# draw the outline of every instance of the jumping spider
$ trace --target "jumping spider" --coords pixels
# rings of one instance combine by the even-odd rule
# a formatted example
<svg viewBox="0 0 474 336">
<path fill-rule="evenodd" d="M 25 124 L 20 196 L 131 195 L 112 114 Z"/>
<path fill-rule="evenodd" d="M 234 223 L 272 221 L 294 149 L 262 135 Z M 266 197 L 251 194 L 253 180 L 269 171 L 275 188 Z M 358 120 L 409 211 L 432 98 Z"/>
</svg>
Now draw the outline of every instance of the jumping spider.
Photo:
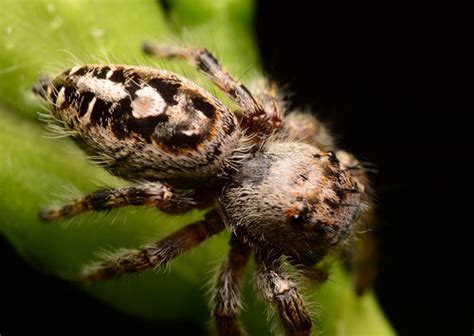
<svg viewBox="0 0 474 336">
<path fill-rule="evenodd" d="M 81 278 L 84 282 L 104 280 L 162 265 L 225 229 L 231 230 L 230 250 L 216 277 L 212 302 L 216 329 L 221 336 L 242 334 L 237 319 L 241 306 L 240 285 L 246 265 L 253 251 L 256 263 L 255 286 L 266 301 L 274 306 L 287 333 L 293 335 L 309 335 L 312 324 L 310 315 L 294 281 L 282 268 L 283 259 L 299 270 L 298 274 L 322 281 L 325 273 L 313 267 L 329 252 L 348 239 L 360 215 L 370 207 L 367 195 L 367 180 L 360 164 L 352 155 L 336 149 L 331 137 L 322 124 L 309 114 L 296 113 L 284 114 L 284 107 L 273 83 L 264 82 L 257 94 L 253 94 L 224 70 L 207 50 L 178 47 L 167 47 L 146 43 L 143 48 L 146 53 L 161 57 L 185 59 L 213 81 L 240 110 L 233 113 L 217 99 L 191 81 L 167 71 L 153 68 L 109 64 L 76 66 L 51 79 L 44 79 L 32 90 L 50 104 L 53 120 L 89 155 L 112 174 L 133 182 L 133 185 L 116 189 L 101 189 L 61 207 L 45 209 L 39 216 L 45 221 L 62 219 L 90 210 L 105 210 L 131 205 L 153 206 L 166 213 L 179 214 L 196 208 L 211 209 L 202 220 L 188 225 L 157 242 L 135 251 L 115 255 L 84 269 Z"/>
</svg>

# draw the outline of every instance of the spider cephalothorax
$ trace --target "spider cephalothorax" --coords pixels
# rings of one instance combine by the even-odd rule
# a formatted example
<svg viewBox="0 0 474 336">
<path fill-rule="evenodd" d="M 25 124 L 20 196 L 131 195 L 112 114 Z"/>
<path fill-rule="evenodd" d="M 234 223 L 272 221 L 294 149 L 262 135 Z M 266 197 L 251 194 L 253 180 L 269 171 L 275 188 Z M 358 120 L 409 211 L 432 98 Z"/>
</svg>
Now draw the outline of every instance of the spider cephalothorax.
<svg viewBox="0 0 474 336">
<path fill-rule="evenodd" d="M 284 255 L 303 260 L 308 259 L 315 263 L 325 252 L 331 246 L 346 238 L 350 231 L 350 226 L 359 210 L 363 186 L 359 185 L 343 167 L 332 152 L 327 153 L 307 144 L 292 142 L 277 142 L 269 144 L 242 164 L 241 168 L 233 175 L 232 179 L 224 189 L 220 205 L 227 223 L 234 233 L 245 238 L 253 248 L 273 253 L 277 256 Z"/>
<path fill-rule="evenodd" d="M 287 334 L 308 335 L 311 329 L 311 320 L 294 281 L 279 267 L 283 256 L 307 275 L 330 249 L 347 240 L 358 217 L 365 209 L 367 180 L 357 161 L 349 154 L 336 149 L 328 132 L 318 121 L 308 114 L 283 114 L 283 108 L 274 86 L 266 82 L 256 97 L 221 68 L 216 59 L 204 49 L 192 49 L 145 44 L 145 52 L 163 57 L 175 57 L 188 60 L 211 79 L 242 110 L 238 117 L 217 99 L 189 80 L 164 70 L 124 65 L 85 65 L 72 68 L 51 79 L 44 79 L 33 90 L 50 104 L 55 129 L 71 136 L 87 154 L 113 174 L 134 182 L 131 186 L 114 189 L 101 189 L 62 207 L 46 209 L 40 213 L 43 220 L 61 219 L 89 210 L 103 210 L 129 205 L 149 205 L 169 213 L 179 214 L 195 208 L 211 208 L 203 220 L 186 226 L 157 242 L 137 250 L 118 254 L 84 269 L 80 279 L 86 282 L 108 279 L 162 265 L 227 227 L 232 232 L 231 249 L 216 278 L 213 308 L 218 334 L 235 335 L 242 333 L 236 319 L 241 306 L 239 292 L 243 270 L 253 250 L 257 264 L 256 284 L 264 299 L 275 305 Z"/>
</svg>

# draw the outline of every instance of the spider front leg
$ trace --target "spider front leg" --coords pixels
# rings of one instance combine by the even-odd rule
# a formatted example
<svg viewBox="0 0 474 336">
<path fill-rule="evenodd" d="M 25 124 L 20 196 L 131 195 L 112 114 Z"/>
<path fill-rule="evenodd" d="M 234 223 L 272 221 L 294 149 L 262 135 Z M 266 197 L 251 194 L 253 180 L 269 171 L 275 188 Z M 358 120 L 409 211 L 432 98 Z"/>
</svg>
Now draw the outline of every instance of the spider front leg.
<svg viewBox="0 0 474 336">
<path fill-rule="evenodd" d="M 335 147 L 334 140 L 326 126 L 315 117 L 308 113 L 297 112 L 293 112 L 287 115 L 286 114 L 282 127 L 283 136 L 294 141 L 295 140 L 310 144 L 317 147 L 322 150 L 327 151 L 334 151 Z"/>
<path fill-rule="evenodd" d="M 266 261 L 256 258 L 257 263 L 256 280 L 256 285 L 265 300 L 275 306 L 281 321 L 288 335 L 292 335 L 305 336 L 310 335 L 312 322 L 304 301 L 298 292 L 296 284 L 281 269 L 279 261 Z"/>
<path fill-rule="evenodd" d="M 235 79 L 224 69 L 221 66 L 217 60 L 210 52 L 203 48 L 202 49 L 188 48 L 176 46 L 166 46 L 147 42 L 143 44 L 143 51 L 148 54 L 163 58 L 176 58 L 188 61 L 213 81 L 214 84 L 218 87 L 236 104 L 242 109 L 243 115 L 241 122 L 244 129 L 246 129 L 248 134 L 255 135 L 262 137 L 271 133 L 278 128 L 281 122 L 281 115 L 279 110 L 276 114 L 272 107 L 269 111 L 265 108 L 268 104 L 263 104 L 251 94 L 249 90 Z M 271 93 L 267 96 L 271 97 Z"/>
<path fill-rule="evenodd" d="M 115 189 L 104 189 L 96 191 L 82 198 L 77 199 L 66 205 L 43 210 L 40 214 L 40 218 L 45 221 L 57 220 L 73 216 L 86 211 L 93 210 L 106 210 L 131 205 L 141 205 L 154 206 L 167 213 L 177 214 L 186 212 L 197 207 L 196 201 L 192 198 L 190 193 L 176 191 L 172 188 L 159 182 L 143 182 L 133 186 L 129 186 Z"/>
<path fill-rule="evenodd" d="M 217 331 L 219 335 L 234 336 L 241 335 L 242 333 L 237 321 L 237 316 L 242 307 L 240 296 L 240 284 L 244 274 L 245 267 L 249 259 L 251 252 L 251 248 L 236 236 L 232 235 L 230 242 L 231 249 L 228 254 L 218 273 L 215 285 L 215 290 L 212 302 L 213 306 L 213 313 Z"/>
<path fill-rule="evenodd" d="M 374 205 L 370 196 L 373 193 L 370 184 L 366 169 L 353 155 L 342 150 L 338 150 L 335 154 L 341 163 L 362 186 L 363 184 L 365 191 L 365 208 L 355 223 L 353 223 L 353 230 L 356 234 L 357 240 L 346 251 L 350 258 L 348 266 L 352 272 L 354 289 L 358 295 L 362 295 L 365 291 L 373 285 L 377 271 L 377 255 L 376 238 L 373 231 L 376 226 Z"/>
<path fill-rule="evenodd" d="M 86 283 L 116 278 L 125 274 L 137 272 L 152 267 L 159 267 L 164 265 L 169 261 L 174 258 L 193 248 L 211 236 L 220 232 L 225 228 L 217 212 L 213 211 L 205 215 L 205 219 L 188 225 L 175 232 L 161 240 L 153 244 L 145 246 L 139 250 L 128 250 L 124 252 L 119 252 L 108 257 L 104 260 L 86 267 L 80 275 L 80 281 Z"/>
<path fill-rule="evenodd" d="M 281 95 L 275 82 L 267 79 L 259 79 L 253 84 L 252 89 L 257 99 L 262 105 L 265 112 L 265 120 L 267 125 L 263 124 L 263 129 L 269 134 L 280 127 L 283 114 L 285 110 L 285 105 Z M 249 119 L 243 119 L 241 123 L 243 127 L 249 127 L 244 123 L 259 123 L 258 117 L 251 120 Z M 268 129 L 269 126 L 272 129 Z"/>
</svg>

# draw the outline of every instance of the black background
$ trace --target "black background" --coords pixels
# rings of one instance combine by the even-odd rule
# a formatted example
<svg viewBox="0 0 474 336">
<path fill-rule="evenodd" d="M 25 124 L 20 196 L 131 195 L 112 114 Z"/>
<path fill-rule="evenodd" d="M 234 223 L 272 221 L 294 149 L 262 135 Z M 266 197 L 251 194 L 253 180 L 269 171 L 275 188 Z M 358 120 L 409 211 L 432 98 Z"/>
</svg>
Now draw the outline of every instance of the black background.
<svg viewBox="0 0 474 336">
<path fill-rule="evenodd" d="M 468 215 L 474 197 L 469 197 L 472 149 L 468 137 L 470 124 L 463 118 L 473 107 L 460 103 L 468 93 L 461 84 L 467 75 L 467 64 L 463 46 L 473 42 L 467 36 L 463 18 L 447 9 L 430 6 L 419 8 L 399 3 L 383 8 L 374 6 L 351 8 L 341 4 L 338 8 L 330 8 L 314 2 L 294 2 L 259 1 L 256 20 L 256 28 L 263 61 L 268 73 L 291 93 L 294 106 L 309 106 L 328 124 L 338 137 L 341 147 L 376 165 L 378 173 L 372 176 L 377 194 L 379 253 L 379 272 L 375 286 L 381 305 L 399 334 L 470 334 L 474 333 L 472 301 L 472 221 Z M 132 319 L 98 303 L 70 285 L 32 270 L 18 258 L 6 241 L 2 239 L 0 245 L 2 269 L 0 289 L 0 334 L 5 335 L 23 334 L 31 328 L 38 333 L 63 334 L 73 329 L 76 334 L 108 334 L 123 335 L 177 334 L 196 334 L 200 327 L 184 323 L 157 323 Z"/>
<path fill-rule="evenodd" d="M 468 65 L 465 46 L 467 31 L 461 9 L 397 3 L 362 7 L 358 1 L 356 7 L 339 5 L 331 9 L 319 2 L 281 2 L 261 1 L 259 10 L 257 26 L 262 55 L 268 71 L 282 83 L 288 83 L 296 105 L 309 105 L 339 135 L 340 145 L 360 158 L 375 164 L 378 174 L 372 176 L 377 195 L 379 255 L 379 272 L 375 286 L 381 305 L 399 334 L 470 334 L 474 333 L 472 301 L 473 275 L 472 228 L 473 220 L 468 217 L 474 198 L 470 194 L 472 163 L 472 141 L 468 139 L 470 123 L 463 117 L 473 109 L 462 101 L 468 91 L 464 88 Z"/>
</svg>

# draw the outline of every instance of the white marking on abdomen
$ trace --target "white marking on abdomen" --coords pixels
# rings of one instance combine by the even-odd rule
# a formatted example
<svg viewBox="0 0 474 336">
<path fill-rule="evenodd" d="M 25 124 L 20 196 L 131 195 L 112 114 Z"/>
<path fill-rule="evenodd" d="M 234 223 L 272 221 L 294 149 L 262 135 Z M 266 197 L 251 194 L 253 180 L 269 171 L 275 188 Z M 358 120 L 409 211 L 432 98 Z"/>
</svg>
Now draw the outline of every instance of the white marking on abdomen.
<svg viewBox="0 0 474 336">
<path fill-rule="evenodd" d="M 154 89 L 148 86 L 147 86 L 142 89 L 136 91 L 137 98 L 134 99 L 131 104 L 132 110 L 132 115 L 136 118 L 145 118 L 151 116 L 156 116 L 162 114 L 167 106 L 166 103 L 160 94 Z"/>
<path fill-rule="evenodd" d="M 100 99 L 110 102 L 116 102 L 126 97 L 127 93 L 125 89 L 123 84 L 114 82 L 106 79 L 101 79 L 90 77 L 79 77 L 77 80 L 77 86 L 80 91 L 89 91 L 93 93 Z"/>
<path fill-rule="evenodd" d="M 76 66 L 74 67 L 70 70 L 69 75 L 72 75 L 76 72 L 82 67 L 80 66 Z"/>
<path fill-rule="evenodd" d="M 189 130 L 181 131 L 181 133 L 186 135 L 187 136 L 198 135 L 200 134 L 200 130 L 198 129 L 191 129 L 193 130 Z"/>
<path fill-rule="evenodd" d="M 82 118 L 82 122 L 85 124 L 89 124 L 90 122 L 90 117 L 94 106 L 97 99 L 96 97 L 93 97 L 91 101 L 90 102 L 89 101 L 88 108 L 85 115 Z"/>
<path fill-rule="evenodd" d="M 108 79 L 114 74 L 115 70 L 116 69 L 113 69 L 109 70 L 106 74 L 106 79 Z"/>
<path fill-rule="evenodd" d="M 60 90 L 57 96 L 55 104 L 57 107 L 61 107 L 61 106 L 65 101 L 65 87 L 63 86 Z"/>
</svg>

